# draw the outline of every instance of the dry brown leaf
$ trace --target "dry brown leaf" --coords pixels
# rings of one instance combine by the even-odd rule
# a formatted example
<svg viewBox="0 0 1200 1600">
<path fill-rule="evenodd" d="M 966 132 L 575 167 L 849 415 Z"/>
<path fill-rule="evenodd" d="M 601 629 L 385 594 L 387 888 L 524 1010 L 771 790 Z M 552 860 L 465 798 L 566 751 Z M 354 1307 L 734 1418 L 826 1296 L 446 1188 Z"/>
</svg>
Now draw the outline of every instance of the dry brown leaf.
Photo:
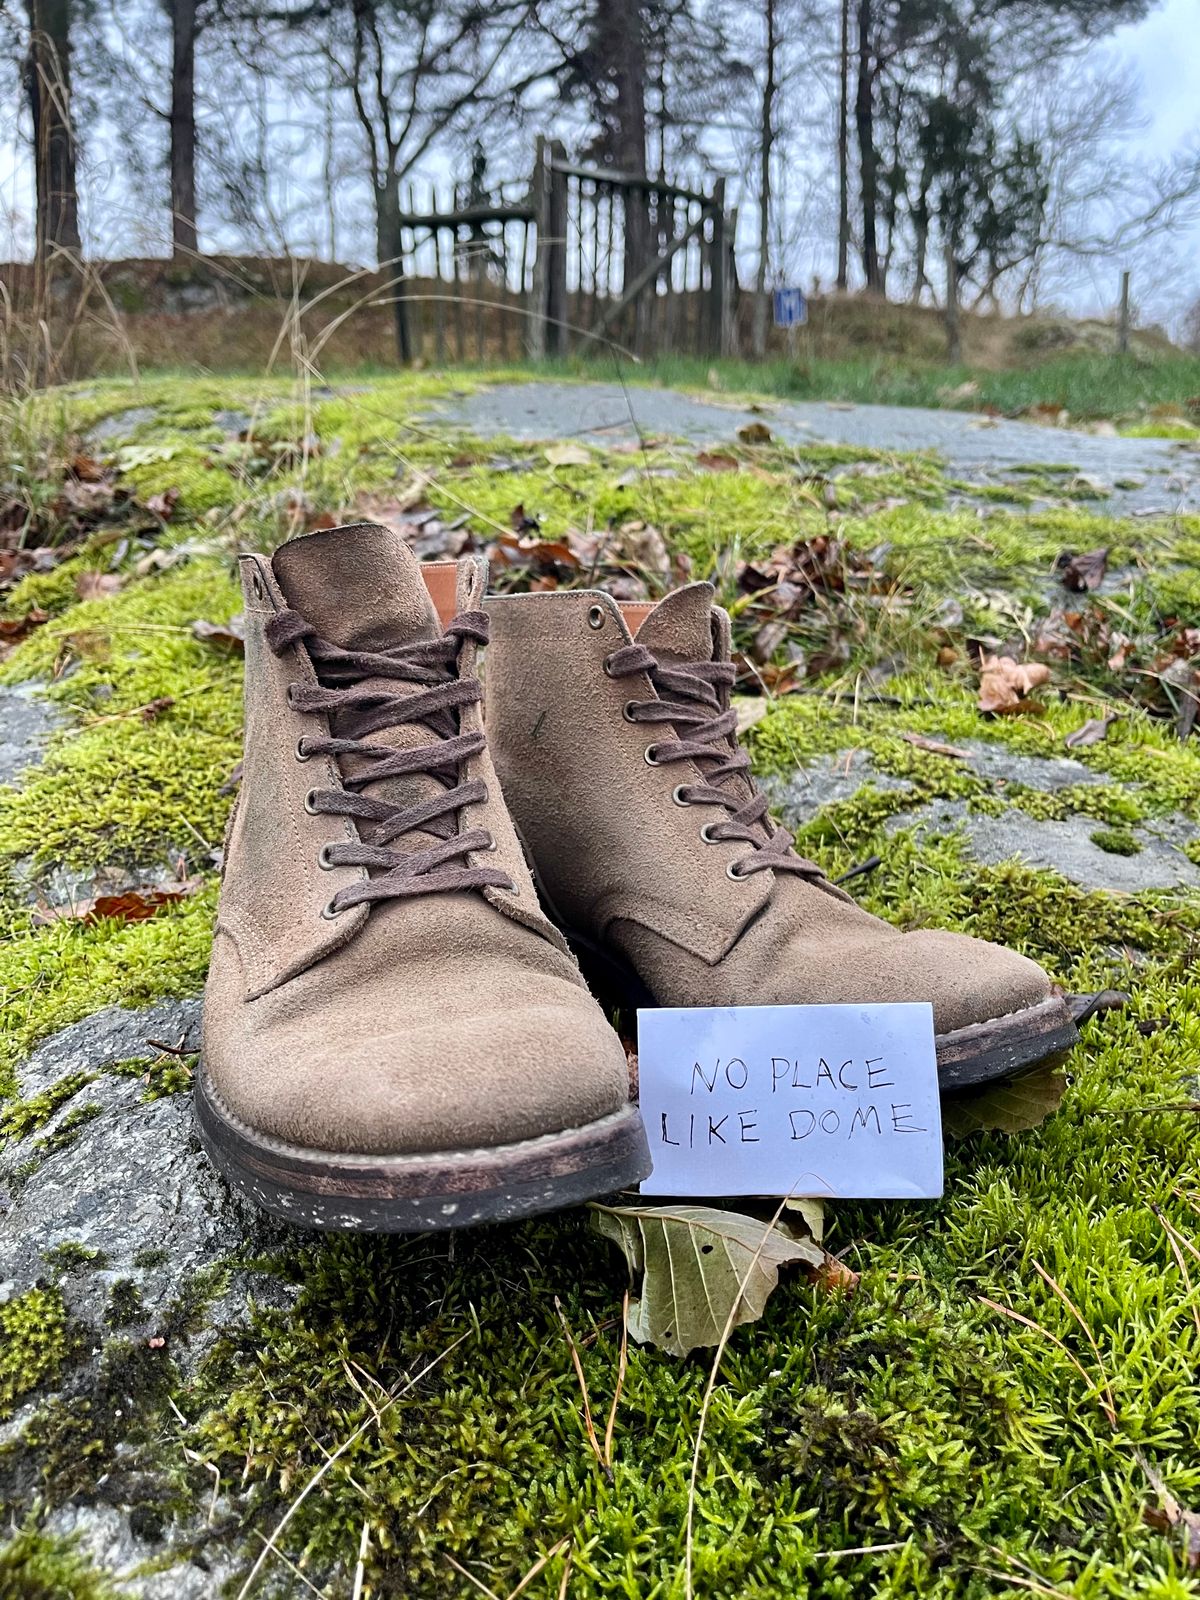
<svg viewBox="0 0 1200 1600">
<path fill-rule="evenodd" d="M 752 445 L 768 444 L 772 439 L 771 431 L 767 425 L 761 422 L 756 421 L 740 426 L 737 430 L 737 437 L 743 444 Z"/>
<path fill-rule="evenodd" d="M 717 451 L 700 451 L 695 459 L 698 466 L 711 471 L 737 471 L 739 464 L 737 459 L 731 455 Z"/>
<path fill-rule="evenodd" d="M 1115 721 L 1120 720 L 1120 712 L 1107 712 L 1100 718 L 1089 719 L 1065 738 L 1065 745 L 1069 748 L 1085 748 L 1103 741 L 1106 737 L 1108 729 Z"/>
<path fill-rule="evenodd" d="M 18 618 L 0 618 L 0 644 L 15 644 L 24 638 L 34 629 L 49 620 L 49 613 L 40 607 L 34 606 Z"/>
<path fill-rule="evenodd" d="M 917 748 L 928 752 L 956 759 L 969 759 L 971 755 L 970 751 L 915 733 L 906 731 L 901 734 L 902 739 Z"/>
<path fill-rule="evenodd" d="M 170 520 L 175 510 L 181 495 L 181 490 L 177 487 L 169 487 L 161 492 L 150 496 L 144 503 L 147 510 L 165 522 Z"/>
<path fill-rule="evenodd" d="M 192 878 L 168 888 L 144 888 L 130 889 L 118 894 L 102 895 L 66 906 L 40 909 L 33 916 L 33 923 L 43 925 L 59 921 L 77 921 L 84 925 L 90 925 L 102 919 L 113 918 L 128 922 L 148 919 L 164 906 L 178 901 L 195 893 L 202 885 L 201 878 Z"/>
<path fill-rule="evenodd" d="M 109 572 L 85 571 L 80 573 L 76 581 L 76 592 L 81 601 L 87 601 L 109 597 L 118 592 L 123 587 L 123 578 L 118 574 Z"/>
<path fill-rule="evenodd" d="M 192 623 L 192 632 L 198 640 L 240 652 L 244 652 L 244 618 L 240 613 L 226 623 L 217 625 L 201 618 Z"/>
<path fill-rule="evenodd" d="M 1050 677 L 1050 668 L 1042 663 L 1019 663 L 1009 656 L 989 656 L 985 654 L 981 656 L 981 678 L 977 705 L 981 711 L 1000 714 L 1012 712 L 1021 708 L 1026 697 L 1033 689 L 1046 683 Z"/>
<path fill-rule="evenodd" d="M 1103 580 L 1107 567 L 1108 547 L 1102 547 L 1083 553 L 1062 552 L 1055 563 L 1064 587 L 1074 592 L 1083 592 L 1097 589 Z"/>
</svg>

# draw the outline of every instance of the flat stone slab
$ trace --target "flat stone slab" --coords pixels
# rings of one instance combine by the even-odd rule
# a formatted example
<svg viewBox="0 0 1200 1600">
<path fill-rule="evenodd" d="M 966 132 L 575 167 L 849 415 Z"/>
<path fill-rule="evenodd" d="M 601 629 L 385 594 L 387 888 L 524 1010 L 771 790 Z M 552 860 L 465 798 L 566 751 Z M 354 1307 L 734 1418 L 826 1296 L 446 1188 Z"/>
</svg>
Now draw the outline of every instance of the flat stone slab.
<svg viewBox="0 0 1200 1600">
<path fill-rule="evenodd" d="M 876 769 L 867 751 L 856 750 L 821 757 L 785 778 L 770 774 L 762 780 L 762 786 L 769 796 L 772 807 L 791 826 L 798 826 L 811 820 L 824 806 L 851 798 L 866 782 L 881 790 L 905 789 L 904 781 Z"/>
<path fill-rule="evenodd" d="M 112 1005 L 46 1039 L 17 1070 L 19 1093 L 26 1098 L 41 1093 L 64 1078 L 81 1071 L 96 1071 L 124 1061 L 159 1054 L 151 1039 L 191 1052 L 199 1048 L 201 1003 L 200 999 L 166 1000 L 139 1011 Z"/>
<path fill-rule="evenodd" d="M 1037 821 L 1016 807 L 996 817 L 971 811 L 963 800 L 937 802 L 890 818 L 886 828 L 890 834 L 910 826 L 943 834 L 959 827 L 966 833 L 972 855 L 986 866 L 1017 858 L 1033 868 L 1050 869 L 1084 888 L 1134 894 L 1150 890 L 1176 890 L 1200 887 L 1200 871 L 1167 834 L 1180 838 L 1188 824 L 1177 818 L 1169 829 L 1160 833 L 1153 822 L 1133 826 L 1130 831 L 1141 848 L 1129 856 L 1104 850 L 1092 838 L 1104 825 L 1082 814 L 1055 821 Z"/>
<path fill-rule="evenodd" d="M 41 758 L 46 742 L 55 731 L 70 722 L 65 712 L 41 693 L 45 686 L 34 681 L 0 689 L 0 784 L 14 784 L 26 768 L 36 764 Z"/>
<path fill-rule="evenodd" d="M 1200 509 L 1200 450 L 1173 440 L 1112 437 L 959 411 L 860 404 L 772 401 L 756 406 L 665 389 L 610 383 L 516 382 L 488 386 L 439 406 L 438 417 L 482 435 L 532 439 L 578 438 L 595 443 L 636 440 L 646 433 L 683 437 L 697 444 L 733 440 L 740 425 L 764 420 L 778 438 L 792 444 L 830 443 L 903 452 L 937 452 L 952 475 L 974 482 L 995 482 L 995 474 L 1037 462 L 1068 462 L 1083 476 L 1114 487 L 1111 494 L 1088 502 L 1089 507 L 1123 515 Z"/>
<path fill-rule="evenodd" d="M 126 409 L 103 418 L 94 425 L 87 435 L 87 442 L 92 445 L 109 443 L 127 437 L 143 425 L 152 421 L 159 414 L 156 406 L 141 406 Z"/>
</svg>

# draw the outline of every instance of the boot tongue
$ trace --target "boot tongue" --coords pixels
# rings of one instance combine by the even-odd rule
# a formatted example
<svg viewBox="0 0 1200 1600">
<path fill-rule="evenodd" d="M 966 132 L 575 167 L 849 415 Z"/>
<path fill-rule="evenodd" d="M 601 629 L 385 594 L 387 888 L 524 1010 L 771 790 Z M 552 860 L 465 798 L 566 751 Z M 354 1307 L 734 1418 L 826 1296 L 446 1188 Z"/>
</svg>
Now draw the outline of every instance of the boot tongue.
<svg viewBox="0 0 1200 1600">
<path fill-rule="evenodd" d="M 271 565 L 287 601 L 327 642 L 349 650 L 379 651 L 438 638 L 443 630 L 416 558 L 398 534 L 378 524 L 359 523 L 293 539 L 276 551 Z M 443 787 L 435 776 L 413 772 L 362 785 L 359 793 L 403 808 L 439 794 Z M 427 724 L 398 722 L 367 735 L 368 743 L 400 750 L 428 746 L 438 737 Z M 388 847 L 399 852 L 424 848 L 453 831 L 448 817 L 428 831 L 411 831 L 394 840 Z M 404 696 L 423 692 L 423 685 L 390 678 L 363 677 L 361 686 Z M 336 737 L 357 738 L 362 715 L 348 710 L 331 717 L 331 731 Z M 369 770 L 374 763 L 368 757 L 345 755 L 338 758 L 343 774 L 350 778 Z M 361 824 L 363 839 L 371 839 L 371 825 Z"/>
<path fill-rule="evenodd" d="M 437 638 L 441 632 L 437 613 L 415 557 L 399 535 L 384 526 L 362 522 L 293 539 L 281 547 L 273 557 L 273 571 L 290 606 L 311 623 L 321 637 L 343 648 L 375 650 Z"/>
<path fill-rule="evenodd" d="M 711 661 L 713 652 L 712 617 L 713 586 L 706 582 L 694 582 L 670 593 L 647 615 L 636 633 L 636 642 L 651 650 L 665 666 L 679 666 L 682 662 Z"/>
</svg>

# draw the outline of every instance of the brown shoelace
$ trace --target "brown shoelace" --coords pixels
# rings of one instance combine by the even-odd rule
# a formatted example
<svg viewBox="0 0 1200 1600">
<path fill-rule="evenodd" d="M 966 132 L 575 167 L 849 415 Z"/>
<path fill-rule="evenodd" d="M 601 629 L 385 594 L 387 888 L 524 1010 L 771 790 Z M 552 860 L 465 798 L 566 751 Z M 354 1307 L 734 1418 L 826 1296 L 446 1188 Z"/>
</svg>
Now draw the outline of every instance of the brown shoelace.
<svg viewBox="0 0 1200 1600">
<path fill-rule="evenodd" d="M 635 643 L 618 649 L 605 659 L 605 671 L 614 678 L 647 673 L 660 699 L 628 702 L 623 713 L 631 722 L 663 725 L 673 736 L 647 746 L 645 759 L 654 766 L 688 760 L 706 763 L 704 782 L 678 785 L 674 796 L 681 805 L 721 806 L 728 814 L 723 820 L 706 824 L 700 833 L 705 842 L 746 842 L 752 850 L 729 865 L 729 874 L 738 879 L 763 870 L 788 871 L 823 880 L 825 875 L 817 864 L 792 852 L 792 836 L 784 827 L 770 827 L 767 797 L 759 792 L 743 804 L 738 794 L 722 786 L 732 777 L 749 772 L 750 758 L 736 746 L 737 712 L 722 709 L 722 690 L 731 687 L 737 674 L 732 663 L 717 661 L 687 662 L 678 667 L 664 666 L 648 648 Z"/>
<path fill-rule="evenodd" d="M 456 661 L 463 639 L 486 643 L 489 625 L 483 611 L 469 611 L 456 616 L 437 639 L 375 651 L 342 649 L 326 640 L 297 612 L 285 608 L 268 621 L 264 633 L 275 655 L 302 642 L 316 669 L 319 685 L 289 683 L 288 704 L 302 712 L 338 717 L 354 736 L 304 736 L 296 749 L 299 758 L 351 756 L 365 760 L 363 771 L 343 776 L 343 789 L 310 789 L 305 806 L 313 812 L 354 818 L 371 838 L 323 846 L 321 861 L 324 866 L 364 866 L 373 875 L 338 892 L 324 910 L 329 918 L 358 904 L 429 893 L 496 887 L 513 891 L 511 877 L 500 868 L 466 864 L 467 854 L 495 848 L 489 830 L 460 831 L 459 809 L 487 799 L 486 785 L 480 780 L 461 781 L 461 764 L 485 748 L 483 732 L 460 733 L 458 710 L 481 699 L 479 680 L 456 677 Z M 403 807 L 355 791 L 391 776 L 429 774 L 443 784 L 444 792 Z M 424 724 L 434 736 L 430 743 L 402 750 L 369 742 L 368 734 L 410 722 Z M 440 840 L 428 848 L 399 851 L 387 847 L 404 834 L 418 829 Z M 362 680 L 391 679 L 421 686 L 416 692 L 400 693 Z"/>
</svg>

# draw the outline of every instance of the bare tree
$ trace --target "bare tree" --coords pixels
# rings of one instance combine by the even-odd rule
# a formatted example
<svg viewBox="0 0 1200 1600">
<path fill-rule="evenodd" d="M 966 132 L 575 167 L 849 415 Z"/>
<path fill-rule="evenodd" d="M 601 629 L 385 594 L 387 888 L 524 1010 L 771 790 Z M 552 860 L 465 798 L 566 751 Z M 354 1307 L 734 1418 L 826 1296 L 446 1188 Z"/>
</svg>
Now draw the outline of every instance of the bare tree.
<svg viewBox="0 0 1200 1600">
<path fill-rule="evenodd" d="M 39 261 L 46 262 L 56 250 L 78 251 L 81 247 L 76 169 L 76 140 L 72 106 L 71 0 L 26 0 L 29 20 L 29 42 L 25 70 L 26 90 L 31 113 L 36 181 L 36 248 Z"/>
<path fill-rule="evenodd" d="M 777 0 L 764 0 L 763 17 L 765 32 L 764 69 L 761 102 L 759 220 L 759 247 L 753 322 L 752 346 L 754 355 L 760 359 L 765 355 L 768 319 L 767 288 L 770 244 L 772 196 L 771 172 L 775 125 L 775 103 L 777 91 L 777 61 L 779 46 L 777 27 Z"/>
</svg>

